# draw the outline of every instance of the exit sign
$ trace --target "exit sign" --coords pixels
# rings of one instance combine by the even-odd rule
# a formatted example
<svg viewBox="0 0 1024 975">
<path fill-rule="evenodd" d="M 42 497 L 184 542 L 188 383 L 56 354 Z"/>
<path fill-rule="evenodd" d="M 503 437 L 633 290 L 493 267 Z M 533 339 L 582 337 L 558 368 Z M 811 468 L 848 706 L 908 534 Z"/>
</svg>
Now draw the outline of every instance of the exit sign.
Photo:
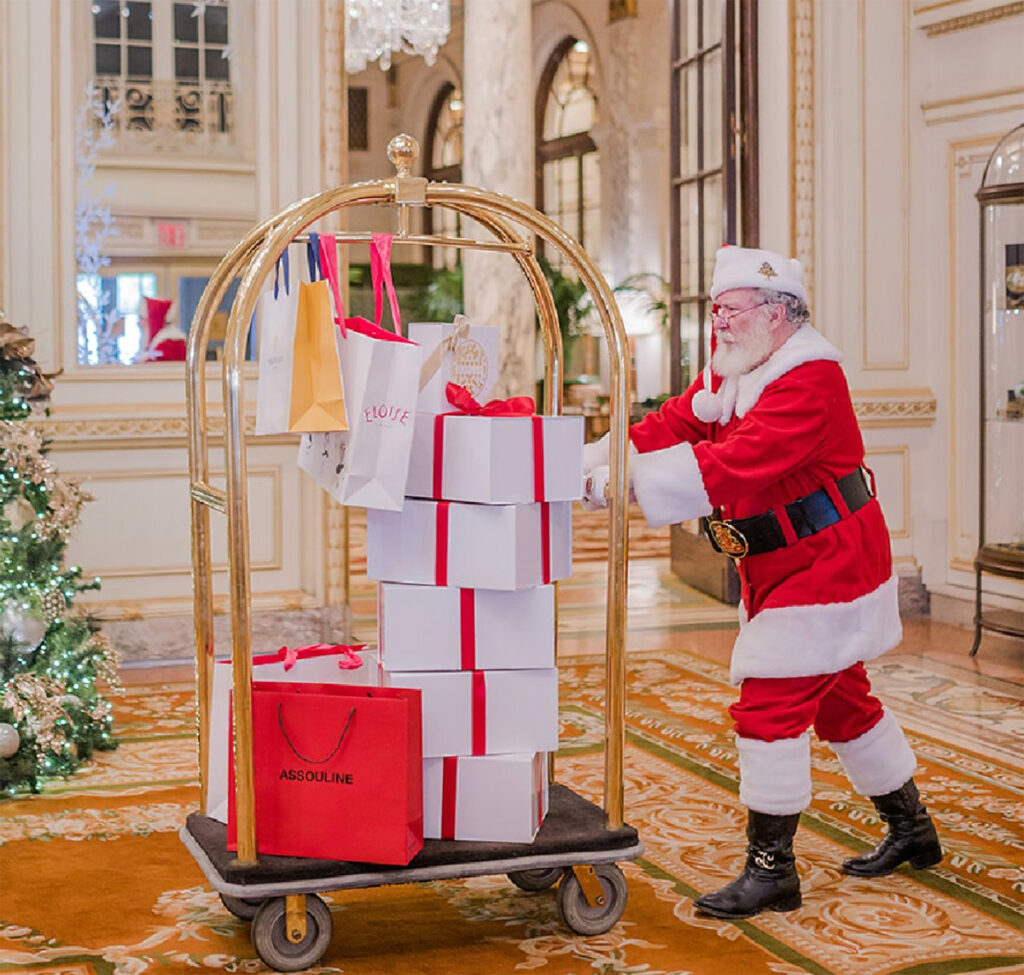
<svg viewBox="0 0 1024 975">
<path fill-rule="evenodd" d="M 174 248 L 185 248 L 186 225 L 179 223 L 159 223 L 157 226 L 158 242 L 161 247 Z"/>
</svg>

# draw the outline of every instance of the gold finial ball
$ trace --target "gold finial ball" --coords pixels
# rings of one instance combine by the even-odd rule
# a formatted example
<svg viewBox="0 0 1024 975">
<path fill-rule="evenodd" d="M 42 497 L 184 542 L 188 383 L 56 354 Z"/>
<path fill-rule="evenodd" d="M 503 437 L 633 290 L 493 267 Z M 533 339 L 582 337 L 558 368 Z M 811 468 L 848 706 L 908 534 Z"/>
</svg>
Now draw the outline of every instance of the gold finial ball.
<svg viewBox="0 0 1024 975">
<path fill-rule="evenodd" d="M 403 177 L 411 175 L 412 169 L 420 151 L 419 142 L 412 136 L 404 133 L 395 136 L 389 143 L 387 149 L 387 156 L 397 170 L 397 175 Z"/>
</svg>

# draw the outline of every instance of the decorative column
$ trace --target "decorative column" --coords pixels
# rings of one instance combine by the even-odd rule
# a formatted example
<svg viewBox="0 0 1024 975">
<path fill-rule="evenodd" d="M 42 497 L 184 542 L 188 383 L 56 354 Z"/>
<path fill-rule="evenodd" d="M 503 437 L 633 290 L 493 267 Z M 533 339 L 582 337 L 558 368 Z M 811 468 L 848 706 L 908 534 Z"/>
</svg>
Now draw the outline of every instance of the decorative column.
<svg viewBox="0 0 1024 975">
<path fill-rule="evenodd" d="M 489 0 L 465 4 L 463 90 L 465 109 L 463 169 L 463 182 L 534 203 L 534 138 L 531 15 L 531 0 Z M 473 323 L 498 325 L 501 330 L 501 363 L 498 396 L 534 394 L 535 307 L 532 292 L 516 261 L 506 254 L 464 253 L 466 313 Z"/>
</svg>

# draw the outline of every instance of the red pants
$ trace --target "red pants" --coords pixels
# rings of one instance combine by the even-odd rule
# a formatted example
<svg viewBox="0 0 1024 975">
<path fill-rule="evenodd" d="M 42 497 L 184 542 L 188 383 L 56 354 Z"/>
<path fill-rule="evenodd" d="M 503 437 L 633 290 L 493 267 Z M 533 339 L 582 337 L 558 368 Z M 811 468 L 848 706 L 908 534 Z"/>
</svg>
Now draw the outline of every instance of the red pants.
<svg viewBox="0 0 1024 975">
<path fill-rule="evenodd" d="M 866 733 L 880 721 L 883 715 L 882 705 L 871 693 L 870 682 L 863 664 L 858 662 L 840 673 L 796 678 L 748 678 L 742 681 L 739 700 L 729 708 L 738 736 L 767 742 L 798 737 L 812 727 L 820 740 L 830 742 L 848 742 Z"/>
</svg>

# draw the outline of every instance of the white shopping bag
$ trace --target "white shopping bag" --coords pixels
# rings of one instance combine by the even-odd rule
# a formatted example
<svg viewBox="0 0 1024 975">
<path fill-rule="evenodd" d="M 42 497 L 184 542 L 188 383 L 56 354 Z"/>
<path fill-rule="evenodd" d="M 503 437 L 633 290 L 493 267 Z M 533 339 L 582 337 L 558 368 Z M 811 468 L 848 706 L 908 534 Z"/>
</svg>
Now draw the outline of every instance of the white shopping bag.
<svg viewBox="0 0 1024 975">
<path fill-rule="evenodd" d="M 260 301 L 258 350 L 259 364 L 255 433 L 259 435 L 283 433 L 289 430 L 294 341 L 299 289 L 290 283 L 288 253 L 286 249 L 277 262 L 273 289 L 263 294 Z"/>
<path fill-rule="evenodd" d="M 344 381 L 345 405 L 350 427 L 349 431 L 307 434 L 301 438 L 297 464 L 341 504 L 395 511 L 403 509 L 411 453 L 422 349 L 400 335 L 400 318 L 390 270 L 391 235 L 374 234 L 371 250 L 371 270 L 375 294 L 376 324 L 360 318 L 344 318 L 344 329 L 338 343 Z M 329 282 L 334 286 L 337 282 L 335 241 L 321 238 L 321 262 Z M 397 332 L 392 333 L 380 327 L 383 288 L 387 288 Z M 337 308 L 341 303 L 335 291 Z"/>
<path fill-rule="evenodd" d="M 380 682 L 379 659 L 376 651 L 353 652 L 355 648 L 341 646 L 318 645 L 294 649 L 283 648 L 275 653 L 255 655 L 252 660 L 253 681 L 325 683 L 377 686 Z M 215 661 L 211 695 L 207 753 L 207 798 L 204 815 L 227 823 L 228 794 L 230 695 L 233 685 L 232 664 L 230 658 Z"/>
</svg>

